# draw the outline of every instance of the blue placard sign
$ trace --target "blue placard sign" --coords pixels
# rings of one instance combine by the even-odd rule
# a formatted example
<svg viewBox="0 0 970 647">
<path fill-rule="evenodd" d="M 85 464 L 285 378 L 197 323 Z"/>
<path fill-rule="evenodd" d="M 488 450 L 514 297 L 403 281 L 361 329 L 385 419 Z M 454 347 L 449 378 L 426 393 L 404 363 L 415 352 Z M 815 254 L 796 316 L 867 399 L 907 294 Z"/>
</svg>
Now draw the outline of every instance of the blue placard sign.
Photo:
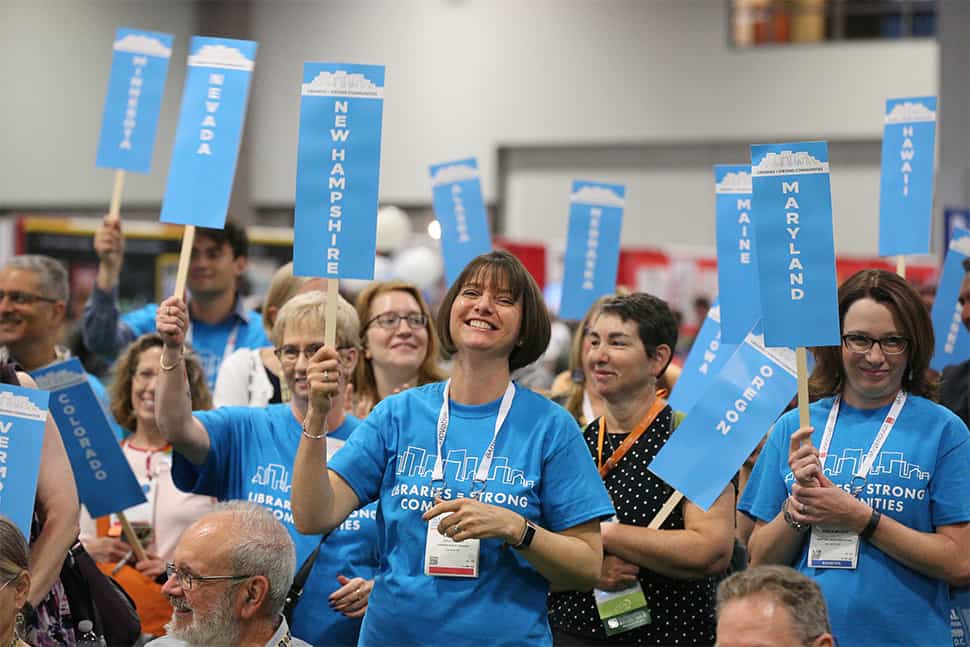
<svg viewBox="0 0 970 647">
<path fill-rule="evenodd" d="M 144 494 L 112 431 L 104 410 L 96 398 L 80 361 L 75 357 L 30 373 L 40 388 L 49 392 L 51 412 L 61 434 L 73 471 L 80 499 L 93 518 L 120 511 L 146 501 Z"/>
<path fill-rule="evenodd" d="M 736 344 L 723 343 L 720 320 L 721 305 L 718 299 L 710 308 L 694 341 L 680 374 L 671 393 L 669 403 L 675 411 L 687 413 L 692 409 L 697 400 L 704 392 L 709 382 L 717 375 L 721 368 L 734 352 Z"/>
<path fill-rule="evenodd" d="M 752 221 L 750 165 L 716 165 L 714 170 L 716 201 L 716 232 L 718 283 L 718 290 L 720 305 L 721 337 L 724 342 L 734 344 L 741 343 L 753 326 L 761 317 L 760 295 L 757 286 L 757 262 L 754 240 L 755 233 Z"/>
<path fill-rule="evenodd" d="M 434 213 L 441 227 L 441 243 L 446 283 L 450 286 L 469 262 L 478 255 L 492 251 L 492 242 L 488 227 L 477 162 L 474 158 L 430 166 Z"/>
<path fill-rule="evenodd" d="M 883 256 L 930 253 L 935 149 L 936 111 L 937 97 L 912 97 L 887 100 L 883 135 L 880 192 L 880 217 L 878 253 Z"/>
<path fill-rule="evenodd" d="M 2 383 L 0 387 L 0 513 L 7 517 L 21 530 L 25 538 L 29 538 L 46 421 L 49 396 L 46 392 Z"/>
<path fill-rule="evenodd" d="M 713 504 L 731 479 L 796 393 L 795 353 L 789 348 L 765 348 L 761 334 L 751 333 L 724 365 L 720 372 L 708 385 L 704 393 L 649 466 L 650 471 L 681 492 L 694 504 L 706 510 Z"/>
<path fill-rule="evenodd" d="M 754 221 L 758 246 L 758 273 L 766 344 L 776 347 L 840 345 L 840 330 L 837 303 L 837 287 L 827 144 L 823 141 L 751 146 Z"/>
<path fill-rule="evenodd" d="M 251 41 L 196 36 L 192 38 L 189 49 L 188 68 L 161 216 L 161 222 L 223 229 L 229 203 L 245 116 L 248 93 L 258 43 Z"/>
<path fill-rule="evenodd" d="M 96 166 L 145 173 L 150 170 L 152 154 L 173 40 L 169 34 L 118 28 L 113 47 L 114 51 L 105 104 L 96 161 Z"/>
<path fill-rule="evenodd" d="M 299 134 L 295 210 L 294 269 L 295 275 L 372 280 L 374 274 L 385 68 L 380 66 L 332 63 L 304 62 Z"/>
<path fill-rule="evenodd" d="M 964 362 L 970 355 L 970 336 L 961 319 L 962 307 L 959 302 L 960 289 L 966 273 L 961 263 L 970 256 L 970 231 L 963 229 L 954 229 L 941 273 L 931 312 L 935 341 L 935 350 L 929 367 L 940 372 L 947 366 Z"/>
<path fill-rule="evenodd" d="M 570 209 L 564 267 L 563 294 L 558 317 L 568 320 L 581 320 L 598 297 L 615 292 L 619 260 L 622 218 L 625 201 L 625 186 L 583 181 L 574 181 L 570 198 Z"/>
</svg>

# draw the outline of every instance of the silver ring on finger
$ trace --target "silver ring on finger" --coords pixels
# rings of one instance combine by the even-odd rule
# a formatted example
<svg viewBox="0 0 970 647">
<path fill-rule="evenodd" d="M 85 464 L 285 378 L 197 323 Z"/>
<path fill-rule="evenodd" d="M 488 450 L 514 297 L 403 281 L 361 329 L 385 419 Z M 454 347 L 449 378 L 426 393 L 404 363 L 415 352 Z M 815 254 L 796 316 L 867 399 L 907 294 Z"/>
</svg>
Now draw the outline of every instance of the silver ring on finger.
<svg viewBox="0 0 970 647">
<path fill-rule="evenodd" d="M 801 513 L 804 515 L 808 514 L 808 508 L 807 504 L 802 503 L 801 506 Z"/>
<path fill-rule="evenodd" d="M 324 370 L 323 372 L 323 376 L 322 377 L 323 381 L 329 381 L 329 372 L 328 370 Z"/>
</svg>

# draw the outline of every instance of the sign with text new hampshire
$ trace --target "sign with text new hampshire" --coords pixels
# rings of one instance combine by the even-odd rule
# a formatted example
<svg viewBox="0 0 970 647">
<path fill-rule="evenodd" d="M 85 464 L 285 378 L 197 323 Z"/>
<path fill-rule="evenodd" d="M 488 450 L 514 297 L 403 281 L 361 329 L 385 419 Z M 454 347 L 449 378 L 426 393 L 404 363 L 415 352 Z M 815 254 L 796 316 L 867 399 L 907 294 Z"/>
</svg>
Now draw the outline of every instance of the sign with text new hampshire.
<svg viewBox="0 0 970 647">
<path fill-rule="evenodd" d="M 143 491 L 123 454 L 106 416 L 91 387 L 87 375 L 78 359 L 72 358 L 30 373 L 39 387 L 50 393 L 50 409 L 61 435 L 74 475 L 80 499 L 93 518 L 123 510 L 146 501 Z"/>
<path fill-rule="evenodd" d="M 598 297 L 615 292 L 619 259 L 622 218 L 625 201 L 625 187 L 619 185 L 574 180 L 570 197 L 570 210 L 564 266 L 563 293 L 558 317 L 567 320 L 581 320 Z"/>
<path fill-rule="evenodd" d="M 235 172 L 257 46 L 256 42 L 250 41 L 196 36 L 192 38 L 189 49 L 188 68 L 161 216 L 161 222 L 214 228 L 224 227 Z"/>
<path fill-rule="evenodd" d="M 959 293 L 966 272 L 963 267 L 964 260 L 970 257 L 970 231 L 963 229 L 954 229 L 941 272 L 931 312 L 935 341 L 935 350 L 929 367 L 941 372 L 946 366 L 962 363 L 970 358 L 970 335 L 962 322 L 962 307 L 959 301 Z"/>
<path fill-rule="evenodd" d="M 169 34 L 118 28 L 113 46 L 113 57 L 104 109 L 96 162 L 97 167 L 121 169 L 146 174 L 150 169 L 156 131 L 172 47 L 173 37 Z"/>
<path fill-rule="evenodd" d="M 450 286 L 469 262 L 477 256 L 492 251 L 492 243 L 488 227 L 477 162 L 474 158 L 430 166 L 434 213 L 441 227 L 441 243 L 446 283 Z"/>
<path fill-rule="evenodd" d="M 46 392 L 7 384 L 0 384 L 0 513 L 8 518 L 29 538 L 46 421 L 49 396 Z"/>
<path fill-rule="evenodd" d="M 648 467 L 650 471 L 681 492 L 694 504 L 706 510 L 713 504 L 731 479 L 796 393 L 797 385 L 794 350 L 787 348 L 767 348 L 760 334 L 753 332 L 737 348 L 714 379 L 709 382 L 703 394 Z"/>
<path fill-rule="evenodd" d="M 879 252 L 881 256 L 930 253 L 935 150 L 936 112 L 937 97 L 913 97 L 887 100 L 883 134 L 880 197 Z"/>
<path fill-rule="evenodd" d="M 758 272 L 765 341 L 768 346 L 785 347 L 839 345 L 841 336 L 837 306 L 837 286 L 827 143 L 819 141 L 751 146 L 754 224 L 758 250 Z"/>
<path fill-rule="evenodd" d="M 303 69 L 295 205 L 294 275 L 373 280 L 375 255 L 385 70 L 383 66 L 334 63 L 306 62 Z"/>
<path fill-rule="evenodd" d="M 722 306 L 718 300 L 710 308 L 692 345 L 681 372 L 670 395 L 669 402 L 675 411 L 688 413 L 706 389 L 707 385 L 716 375 L 735 350 L 736 344 L 725 343 L 722 337 L 721 318 Z"/>
<path fill-rule="evenodd" d="M 760 294 L 757 285 L 758 278 L 751 204 L 751 178 L 749 165 L 716 165 L 714 170 L 716 201 L 716 233 L 718 284 L 720 312 L 721 338 L 724 342 L 734 344 L 742 342 L 755 323 L 761 318 Z"/>
</svg>

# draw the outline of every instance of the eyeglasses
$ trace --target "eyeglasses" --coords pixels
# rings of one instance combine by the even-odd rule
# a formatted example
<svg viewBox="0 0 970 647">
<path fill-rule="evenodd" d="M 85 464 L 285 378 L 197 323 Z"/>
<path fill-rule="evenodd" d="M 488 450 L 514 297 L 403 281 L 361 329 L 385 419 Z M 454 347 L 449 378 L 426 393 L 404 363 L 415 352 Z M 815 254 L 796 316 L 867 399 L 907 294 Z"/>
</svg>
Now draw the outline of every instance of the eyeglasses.
<svg viewBox="0 0 970 647">
<path fill-rule="evenodd" d="M 274 349 L 274 353 L 282 363 L 295 363 L 301 354 L 308 362 L 326 344 L 320 343 L 309 344 L 301 349 L 297 346 L 293 345 L 285 345 L 278 348 Z M 336 347 L 337 352 L 345 351 L 353 348 L 353 346 L 347 345 Z"/>
<path fill-rule="evenodd" d="M 157 377 L 159 373 L 157 370 L 148 369 L 144 369 L 133 374 L 133 381 L 139 383 L 143 384 L 148 382 Z"/>
<path fill-rule="evenodd" d="M 12 290 L 8 291 L 0 290 L 0 303 L 5 297 L 10 299 L 10 301 L 16 305 L 28 305 L 40 301 L 50 303 L 55 303 L 59 300 L 27 292 Z"/>
<path fill-rule="evenodd" d="M 861 333 L 851 333 L 842 336 L 842 340 L 847 349 L 855 353 L 862 354 L 866 353 L 871 349 L 874 344 L 878 343 L 883 353 L 887 355 L 898 355 L 904 353 L 908 349 L 910 340 L 905 337 L 897 335 L 890 335 L 877 339 Z"/>
<path fill-rule="evenodd" d="M 253 576 L 249 575 L 226 575 L 204 576 L 190 574 L 175 566 L 174 562 L 167 562 L 165 568 L 166 579 L 170 579 L 175 578 L 180 588 L 184 591 L 191 591 L 196 583 L 202 584 L 215 581 L 236 581 L 246 579 Z"/>
<path fill-rule="evenodd" d="M 394 312 L 385 312 L 374 317 L 366 323 L 365 329 L 376 323 L 380 328 L 391 330 L 396 329 L 402 319 L 406 320 L 412 329 L 422 328 L 426 326 L 428 322 L 428 318 L 425 314 L 418 312 L 412 312 L 404 315 Z"/>
</svg>

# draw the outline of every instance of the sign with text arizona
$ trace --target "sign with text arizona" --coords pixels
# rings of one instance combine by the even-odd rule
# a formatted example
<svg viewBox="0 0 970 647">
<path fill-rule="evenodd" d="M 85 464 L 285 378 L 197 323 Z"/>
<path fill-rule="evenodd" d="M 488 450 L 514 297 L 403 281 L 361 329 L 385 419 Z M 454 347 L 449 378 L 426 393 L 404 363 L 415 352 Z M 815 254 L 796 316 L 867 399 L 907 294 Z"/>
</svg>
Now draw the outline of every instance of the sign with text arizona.
<svg viewBox="0 0 970 647">
<path fill-rule="evenodd" d="M 385 68 L 381 66 L 332 63 L 306 62 L 303 67 L 295 207 L 294 275 L 373 280 L 375 254 Z"/>
<path fill-rule="evenodd" d="M 234 177 L 257 46 L 257 42 L 196 36 L 192 38 L 189 49 L 188 68 L 161 216 L 161 222 L 216 228 L 224 227 Z"/>
<path fill-rule="evenodd" d="M 942 269 L 931 312 L 935 341 L 935 350 L 929 367 L 940 372 L 947 366 L 964 362 L 970 357 L 970 335 L 962 321 L 962 307 L 959 301 L 960 289 L 966 273 L 962 263 L 970 257 L 970 231 L 963 229 L 954 229 Z"/>
<path fill-rule="evenodd" d="M 926 253 L 930 252 L 935 149 L 936 111 L 937 97 L 913 97 L 887 100 L 883 137 L 880 194 L 879 254 L 884 256 Z"/>
<path fill-rule="evenodd" d="M 711 306 L 695 339 L 682 369 L 681 374 L 672 390 L 669 402 L 674 410 L 687 414 L 703 394 L 708 384 L 718 373 L 723 365 L 734 352 L 736 344 L 724 343 L 722 335 L 721 318 L 722 306 L 719 301 Z"/>
<path fill-rule="evenodd" d="M 478 255 L 492 251 L 492 243 L 488 227 L 477 162 L 474 158 L 430 166 L 430 171 L 433 194 L 433 208 L 441 229 L 441 242 L 446 283 L 450 286 L 469 262 Z"/>
<path fill-rule="evenodd" d="M 581 320 L 598 297 L 615 292 L 620 250 L 620 237 L 625 196 L 625 186 L 582 181 L 574 181 L 570 198 L 570 210 L 561 301 L 559 318 L 569 320 Z"/>
<path fill-rule="evenodd" d="M 93 518 L 120 511 L 146 501 L 143 491 L 123 454 L 106 416 L 91 387 L 87 376 L 78 358 L 72 358 L 30 373 L 40 387 L 50 393 L 50 409 L 61 435 L 74 474 L 79 497 Z"/>
<path fill-rule="evenodd" d="M 752 332 L 728 360 L 714 379 L 709 382 L 704 392 L 683 422 L 675 431 L 649 466 L 650 471 L 681 492 L 693 503 L 705 510 L 711 506 L 795 394 L 797 386 L 794 350 L 787 348 L 767 348 L 760 333 Z"/>
<path fill-rule="evenodd" d="M 96 161 L 97 166 L 146 173 L 150 170 L 152 154 L 173 40 L 169 34 L 118 28 L 113 47 L 114 51 L 105 104 Z"/>
<path fill-rule="evenodd" d="M 761 309 L 754 240 L 754 228 L 751 217 L 751 184 L 750 165 L 716 165 L 714 169 L 716 201 L 716 239 L 721 338 L 724 342 L 734 344 L 742 342 L 755 323 L 761 318 Z"/>
<path fill-rule="evenodd" d="M 837 287 L 827 144 L 821 141 L 751 146 L 754 224 L 757 243 L 758 277 L 766 345 L 784 347 L 840 345 L 840 332 L 837 305 Z"/>
<path fill-rule="evenodd" d="M 2 383 L 0 387 L 0 513 L 10 519 L 26 537 L 30 537 L 31 524 L 46 421 L 49 396 L 46 392 Z"/>
</svg>

